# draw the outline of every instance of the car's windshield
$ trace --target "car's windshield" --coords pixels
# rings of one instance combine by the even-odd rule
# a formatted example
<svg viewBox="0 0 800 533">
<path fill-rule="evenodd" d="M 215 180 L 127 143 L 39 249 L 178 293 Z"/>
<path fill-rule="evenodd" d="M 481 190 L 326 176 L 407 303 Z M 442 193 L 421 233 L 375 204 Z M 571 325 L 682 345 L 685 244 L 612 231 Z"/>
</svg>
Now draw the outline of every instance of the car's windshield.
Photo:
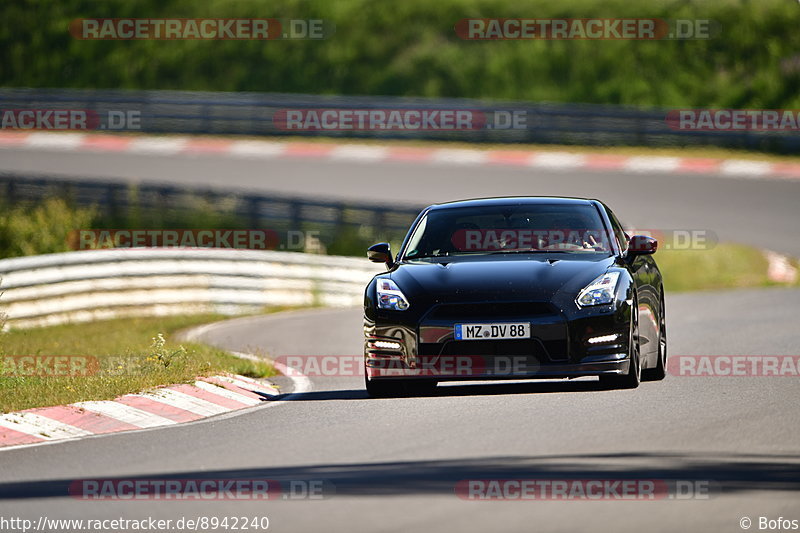
<svg viewBox="0 0 800 533">
<path fill-rule="evenodd" d="M 428 212 L 415 229 L 405 249 L 404 258 L 408 259 L 485 254 L 536 253 L 609 253 L 611 248 L 609 235 L 596 208 L 590 204 L 521 204 L 435 209 Z"/>
</svg>

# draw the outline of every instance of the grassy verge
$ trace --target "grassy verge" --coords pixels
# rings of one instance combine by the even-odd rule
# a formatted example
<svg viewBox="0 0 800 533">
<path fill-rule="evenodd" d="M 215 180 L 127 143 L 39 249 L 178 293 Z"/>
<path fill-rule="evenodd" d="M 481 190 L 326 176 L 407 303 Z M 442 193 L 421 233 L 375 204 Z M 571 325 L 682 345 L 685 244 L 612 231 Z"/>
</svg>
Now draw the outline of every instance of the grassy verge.
<svg viewBox="0 0 800 533">
<path fill-rule="evenodd" d="M 739 244 L 721 243 L 708 250 L 660 250 L 655 257 L 664 278 L 666 291 L 690 291 L 768 286 L 777 284 L 769 280 L 767 276 L 768 263 L 761 251 L 755 248 Z"/>
<path fill-rule="evenodd" d="M 0 377 L 0 413 L 30 408 L 70 403 L 78 401 L 112 399 L 117 396 L 163 385 L 194 381 L 194 377 L 229 372 L 255 377 L 264 377 L 276 374 L 271 365 L 239 359 L 222 350 L 198 343 L 175 342 L 169 338 L 180 329 L 223 318 L 214 314 L 182 317 L 130 318 L 11 331 L 0 335 L 0 364 L 4 365 Z M 56 375 L 25 375 L 33 372 L 20 371 L 20 359 L 12 357 L 21 355 L 48 356 L 91 356 L 84 359 L 71 359 L 86 370 L 56 370 Z"/>
</svg>

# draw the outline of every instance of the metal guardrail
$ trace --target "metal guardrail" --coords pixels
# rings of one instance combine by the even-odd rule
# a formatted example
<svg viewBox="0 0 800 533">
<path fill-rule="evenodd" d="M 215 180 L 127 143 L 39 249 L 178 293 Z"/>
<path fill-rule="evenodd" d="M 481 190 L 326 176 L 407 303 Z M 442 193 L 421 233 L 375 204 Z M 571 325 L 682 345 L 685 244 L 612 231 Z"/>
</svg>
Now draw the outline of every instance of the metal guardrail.
<svg viewBox="0 0 800 533">
<path fill-rule="evenodd" d="M 800 134 L 795 132 L 713 131 L 681 131 L 670 129 L 665 120 L 667 109 L 642 109 L 623 106 L 580 104 L 559 104 L 520 102 L 491 102 L 463 99 L 437 99 L 257 93 L 48 89 L 0 89 L 0 109 L 85 109 L 104 115 L 109 111 L 138 111 L 141 115 L 141 132 L 155 133 L 325 136 L 457 140 L 471 142 L 667 146 L 700 145 L 795 153 L 800 149 Z M 288 132 L 276 126 L 275 113 L 286 109 L 324 109 L 329 108 L 363 110 L 378 109 L 454 109 L 475 110 L 490 114 L 500 110 L 525 112 L 527 126 L 521 129 L 482 129 L 466 131 L 402 131 L 380 130 L 362 131 Z"/>
<path fill-rule="evenodd" d="M 0 313 L 7 317 L 6 327 L 21 328 L 129 316 L 204 313 L 236 314 L 261 310 L 266 306 L 302 305 L 345 306 L 361 304 L 366 281 L 382 269 L 364 259 L 280 251 L 170 248 L 135 248 L 131 249 L 91 250 L 17 258 L 0 259 Z M 373 235 L 403 235 L 419 211 L 415 208 L 402 208 L 197 188 L 12 175 L 0 175 L 0 199 L 6 205 L 34 205 L 45 197 L 60 196 L 80 206 L 94 206 L 102 217 L 126 221 L 159 219 L 167 227 L 172 220 L 186 220 L 203 212 L 208 220 L 227 214 L 249 229 L 290 230 L 318 229 L 320 240 L 331 239 L 345 228 L 366 229 Z"/>
<path fill-rule="evenodd" d="M 382 268 L 364 259 L 271 251 L 203 249 L 174 249 L 143 248 L 139 249 L 81 251 L 0 260 L 0 311 L 7 316 L 6 327 L 21 328 L 129 316 L 211 312 L 223 314 L 235 314 L 262 309 L 266 306 L 305 305 L 348 306 L 361 304 L 366 283 Z"/>
<path fill-rule="evenodd" d="M 182 221 L 193 215 L 212 214 L 216 216 L 231 216 L 250 229 L 269 229 L 277 231 L 300 230 L 312 228 L 320 231 L 320 239 L 329 240 L 344 228 L 369 228 L 374 236 L 403 235 L 419 212 L 419 208 L 295 197 L 218 189 L 152 184 L 138 184 L 107 180 L 91 180 L 53 176 L 6 174 L 0 173 L 0 199 L 8 205 L 34 204 L 47 197 L 56 196 L 68 199 L 77 206 L 94 206 L 102 217 L 113 220 L 156 219 L 168 223 L 172 220 Z"/>
</svg>

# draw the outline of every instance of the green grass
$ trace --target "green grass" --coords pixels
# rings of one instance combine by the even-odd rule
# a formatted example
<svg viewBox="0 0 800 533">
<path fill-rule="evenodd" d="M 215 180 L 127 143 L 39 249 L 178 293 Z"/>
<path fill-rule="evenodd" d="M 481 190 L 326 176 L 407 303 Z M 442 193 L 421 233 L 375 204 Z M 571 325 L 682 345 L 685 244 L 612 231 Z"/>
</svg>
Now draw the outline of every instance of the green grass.
<svg viewBox="0 0 800 533">
<path fill-rule="evenodd" d="M 97 218 L 97 210 L 93 208 L 75 208 L 62 198 L 49 197 L 33 205 L 10 205 L 5 199 L 0 199 L 0 254 L 2 258 L 62 252 L 70 250 L 68 237 L 72 231 L 90 228 L 93 220 Z"/>
<path fill-rule="evenodd" d="M 726 243 L 721 243 L 708 250 L 661 250 L 656 253 L 655 258 L 664 278 L 665 289 L 670 292 L 756 287 L 776 285 L 767 278 L 767 260 L 758 249 L 743 245 Z"/>
<path fill-rule="evenodd" d="M 270 364 L 240 359 L 222 350 L 198 343 L 184 342 L 178 343 L 171 339 L 178 330 L 224 318 L 217 315 L 197 315 L 181 317 L 129 318 L 10 331 L 0 334 L 0 362 L 3 366 L 0 379 L 0 413 L 36 407 L 65 404 L 78 401 L 111 399 L 123 394 L 132 393 L 163 385 L 190 382 L 196 377 L 228 372 L 254 377 L 267 377 L 276 373 Z M 14 375 L 9 357 L 24 355 L 54 356 L 58 355 L 95 356 L 98 365 L 88 364 L 88 375 L 56 376 L 44 376 Z"/>
</svg>

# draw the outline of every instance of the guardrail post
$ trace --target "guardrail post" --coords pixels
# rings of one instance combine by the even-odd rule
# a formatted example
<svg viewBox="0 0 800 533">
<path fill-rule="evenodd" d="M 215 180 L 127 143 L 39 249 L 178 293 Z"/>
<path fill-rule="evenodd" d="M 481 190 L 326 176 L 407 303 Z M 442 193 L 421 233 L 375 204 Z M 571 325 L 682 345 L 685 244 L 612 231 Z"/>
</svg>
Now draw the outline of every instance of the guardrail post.
<svg viewBox="0 0 800 533">
<path fill-rule="evenodd" d="M 379 208 L 374 211 L 373 223 L 375 230 L 375 235 L 383 235 L 385 231 L 386 227 L 386 222 L 385 211 Z"/>
<path fill-rule="evenodd" d="M 8 200 L 9 206 L 13 206 L 16 202 L 16 184 L 14 178 L 9 178 L 6 183 L 7 184 L 6 191 L 7 192 L 6 196 Z"/>
<path fill-rule="evenodd" d="M 302 212 L 302 206 L 300 202 L 296 201 L 290 201 L 290 230 L 300 230 L 302 226 L 303 219 Z"/>
<path fill-rule="evenodd" d="M 247 217 L 248 217 L 251 229 L 259 228 L 260 222 L 260 198 L 255 196 L 246 199 L 247 205 Z"/>
</svg>

